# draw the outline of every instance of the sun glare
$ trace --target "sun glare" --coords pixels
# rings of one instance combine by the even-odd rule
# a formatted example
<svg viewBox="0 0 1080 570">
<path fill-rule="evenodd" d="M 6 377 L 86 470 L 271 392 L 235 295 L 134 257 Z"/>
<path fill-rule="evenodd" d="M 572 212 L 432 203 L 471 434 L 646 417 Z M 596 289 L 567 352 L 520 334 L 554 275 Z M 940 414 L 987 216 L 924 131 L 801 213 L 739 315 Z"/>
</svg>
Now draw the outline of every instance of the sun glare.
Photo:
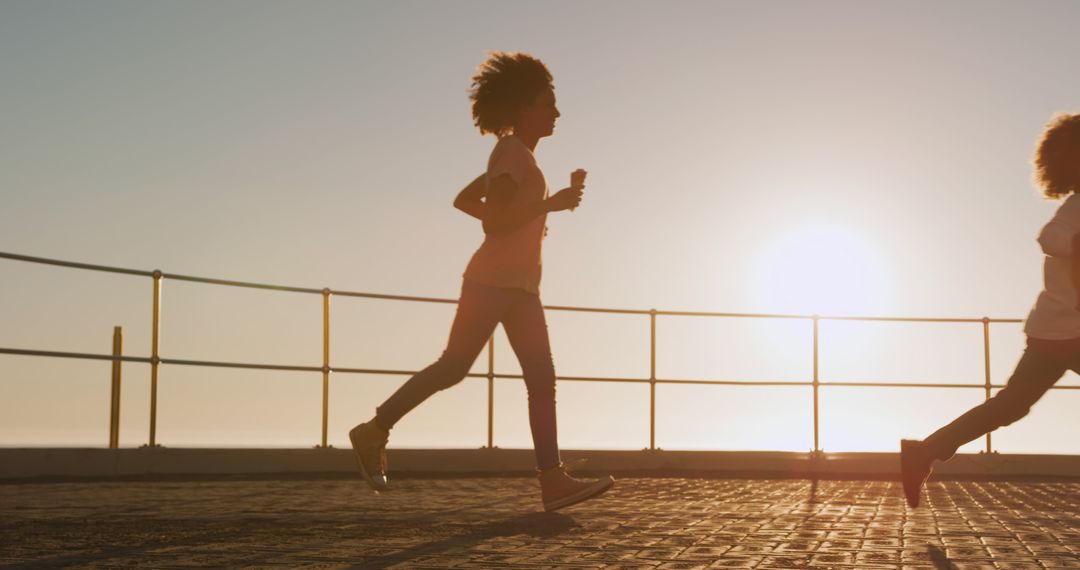
<svg viewBox="0 0 1080 570">
<path fill-rule="evenodd" d="M 864 237 L 846 227 L 821 223 L 795 228 L 764 244 L 758 256 L 757 268 L 749 285 L 753 290 L 751 296 L 762 309 L 770 312 L 831 315 L 864 315 L 885 313 L 890 309 L 891 281 L 886 261 Z"/>
</svg>

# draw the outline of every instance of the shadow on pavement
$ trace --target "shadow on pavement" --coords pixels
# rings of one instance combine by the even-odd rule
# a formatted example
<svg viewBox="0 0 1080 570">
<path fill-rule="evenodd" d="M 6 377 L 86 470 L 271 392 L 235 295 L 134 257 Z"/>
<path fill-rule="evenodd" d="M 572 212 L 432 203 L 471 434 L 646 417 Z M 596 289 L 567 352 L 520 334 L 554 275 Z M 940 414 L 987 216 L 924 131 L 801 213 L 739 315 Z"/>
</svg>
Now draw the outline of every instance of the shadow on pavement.
<svg viewBox="0 0 1080 570">
<path fill-rule="evenodd" d="M 929 556 L 934 565 L 937 570 L 955 570 L 956 566 L 950 561 L 943 549 L 935 545 L 927 545 Z"/>
<path fill-rule="evenodd" d="M 354 566 L 352 568 L 378 569 L 404 563 L 422 556 L 436 555 L 454 548 L 469 548 L 485 540 L 498 537 L 525 535 L 537 538 L 549 538 L 557 536 L 579 526 L 571 516 L 560 513 L 535 512 L 507 519 L 488 523 L 466 534 L 448 537 L 438 541 L 422 545 L 389 555 L 380 559 Z"/>
</svg>

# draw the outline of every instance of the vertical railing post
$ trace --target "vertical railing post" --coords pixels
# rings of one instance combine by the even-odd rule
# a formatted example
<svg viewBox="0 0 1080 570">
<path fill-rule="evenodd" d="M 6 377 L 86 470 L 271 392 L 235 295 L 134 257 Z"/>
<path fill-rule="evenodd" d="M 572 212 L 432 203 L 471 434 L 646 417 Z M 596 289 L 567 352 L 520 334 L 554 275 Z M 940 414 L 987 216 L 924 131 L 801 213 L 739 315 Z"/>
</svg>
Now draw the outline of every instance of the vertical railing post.
<svg viewBox="0 0 1080 570">
<path fill-rule="evenodd" d="M 656 385 L 657 381 L 656 374 L 656 319 L 657 313 L 656 309 L 650 309 L 649 316 L 650 314 L 650 437 L 649 450 L 656 450 L 655 436 L 656 434 Z"/>
<path fill-rule="evenodd" d="M 990 322 L 988 317 L 983 317 L 982 322 L 983 327 L 984 353 L 984 378 L 985 400 L 991 399 L 991 378 L 990 355 L 989 324 Z M 992 453 L 992 444 L 991 433 L 988 432 L 985 436 L 986 442 L 986 454 Z"/>
<path fill-rule="evenodd" d="M 161 292 L 163 273 L 159 270 L 153 270 L 153 283 L 152 325 L 151 338 L 151 357 L 150 362 L 151 370 L 150 404 L 149 447 L 156 447 L 157 407 L 158 377 L 158 371 L 160 363 L 159 347 L 160 327 Z"/>
<path fill-rule="evenodd" d="M 813 376 L 812 380 L 813 402 L 813 433 L 814 443 L 813 452 L 815 455 L 821 453 L 819 430 L 819 390 L 820 386 L 819 375 L 819 325 L 820 317 L 817 315 L 813 315 Z"/>
<path fill-rule="evenodd" d="M 494 372 L 494 333 L 488 340 L 488 365 L 487 372 L 488 394 L 488 411 L 487 434 L 487 449 L 494 449 L 493 440 L 494 402 L 493 394 L 495 373 Z"/>
<path fill-rule="evenodd" d="M 330 355 L 330 300 L 331 290 L 327 288 L 322 289 L 323 305 L 323 341 L 322 392 L 321 447 L 328 448 L 328 419 L 329 397 Z"/>
<path fill-rule="evenodd" d="M 120 357 L 122 353 L 122 329 L 119 325 L 114 327 L 113 342 L 111 378 L 109 441 L 109 449 L 118 449 L 119 443 L 121 381 L 121 363 Z"/>
</svg>

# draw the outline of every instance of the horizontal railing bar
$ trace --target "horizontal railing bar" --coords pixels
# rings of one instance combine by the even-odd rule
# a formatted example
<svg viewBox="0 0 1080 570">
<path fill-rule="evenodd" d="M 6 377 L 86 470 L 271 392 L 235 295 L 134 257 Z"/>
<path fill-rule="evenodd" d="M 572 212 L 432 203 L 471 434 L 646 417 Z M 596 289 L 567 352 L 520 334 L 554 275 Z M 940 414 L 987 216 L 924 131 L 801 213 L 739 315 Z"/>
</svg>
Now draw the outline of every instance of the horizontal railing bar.
<svg viewBox="0 0 1080 570">
<path fill-rule="evenodd" d="M 789 314 L 749 313 L 716 312 L 698 311 L 658 310 L 657 309 L 656 314 L 662 316 L 680 316 L 703 317 L 755 318 L 783 319 L 802 320 L 811 320 L 815 317 L 812 315 Z"/>
<path fill-rule="evenodd" d="M 292 371 L 315 372 L 322 372 L 323 368 L 320 366 L 303 366 L 248 363 L 222 362 L 216 361 L 205 361 L 181 359 L 161 358 L 159 363 L 178 365 L 212 367 L 229 368 Z"/>
<path fill-rule="evenodd" d="M 558 381 L 586 381 L 606 383 L 641 383 L 646 384 L 650 383 L 650 379 L 636 378 L 597 377 L 571 376 L 555 376 Z M 519 374 L 495 374 L 494 377 L 500 379 L 523 379 L 523 375 Z"/>
<path fill-rule="evenodd" d="M 815 316 L 819 321 L 860 321 L 883 322 L 914 322 L 937 323 L 984 323 L 984 318 L 948 318 L 926 317 L 887 317 L 865 316 Z M 657 310 L 655 314 L 666 316 L 692 316 L 742 318 L 758 318 L 804 320 L 813 320 L 815 315 L 791 314 L 745 313 Z M 1023 323 L 1022 319 L 996 318 L 987 318 L 985 322 L 996 323 Z"/>
<path fill-rule="evenodd" d="M 957 383 L 915 383 L 893 382 L 867 382 L 823 381 L 818 384 L 822 386 L 843 387 L 871 387 L 904 388 L 912 387 L 921 388 L 975 388 L 984 389 L 988 386 L 984 383 L 975 384 Z M 992 383 L 991 388 L 1003 388 L 1005 385 L 993 385 Z"/>
<path fill-rule="evenodd" d="M 983 323 L 984 318 L 945 318 L 923 317 L 888 317 L 866 316 L 820 316 L 819 320 L 842 321 L 862 321 L 885 322 L 908 322 L 931 323 Z M 1023 319 L 1007 318 L 986 318 L 985 322 L 991 323 L 1022 323 Z"/>
<path fill-rule="evenodd" d="M 383 375 L 415 375 L 417 371 L 398 370 L 388 369 L 375 369 L 343 368 L 333 367 L 331 372 Z M 557 376 L 557 380 L 570 381 L 622 382 L 627 383 L 648 383 L 649 379 L 631 378 L 589 377 Z M 519 374 L 494 374 L 492 377 L 500 379 L 523 379 L 523 376 Z M 488 378 L 488 373 L 468 373 L 465 377 L 482 378 Z"/>
<path fill-rule="evenodd" d="M 163 364 L 228 368 L 288 371 L 319 372 L 323 370 L 321 366 L 305 366 L 194 360 L 186 359 L 162 358 L 158 361 Z M 0 354 L 80 359 L 150 363 L 152 359 L 147 357 L 127 356 L 116 356 L 109 354 L 102 354 L 6 348 L 0 346 Z M 986 384 L 874 382 L 820 381 L 818 386 L 833 387 L 928 388 L 985 388 Z M 654 381 L 658 384 L 747 386 L 813 386 L 811 381 L 789 381 L 665 379 L 659 378 Z M 331 367 L 331 372 L 379 375 L 416 375 L 418 371 L 410 370 L 350 368 Z M 574 376 L 557 376 L 559 381 L 582 381 L 620 383 L 638 383 L 649 384 L 651 380 L 644 378 L 629 378 Z M 493 377 L 500 379 L 523 379 L 521 374 L 497 374 Z M 1080 385 L 1055 385 L 1050 389 L 1080 390 Z M 488 378 L 486 373 L 469 373 L 466 377 L 479 378 Z M 1005 388 L 1003 384 L 991 384 L 992 389 Z"/>
<path fill-rule="evenodd" d="M 331 295 L 338 296 L 389 300 L 412 301 L 455 304 L 459 301 L 454 299 L 385 294 L 332 290 Z M 638 314 L 647 315 L 651 313 L 647 310 L 622 309 L 545 305 L 545 310 L 604 313 L 613 314 Z"/>
<path fill-rule="evenodd" d="M 657 384 L 687 384 L 741 386 L 801 386 L 810 387 L 815 384 L 811 381 L 766 381 L 750 380 L 746 381 L 730 380 L 657 379 Z M 976 384 L 919 383 L 890 383 L 827 381 L 819 381 L 818 385 L 825 387 L 877 387 L 900 388 L 914 387 L 935 388 L 976 388 L 985 389 L 986 385 L 982 383 Z M 991 385 L 992 388 L 1003 388 L 1005 385 Z"/>
<path fill-rule="evenodd" d="M 200 283 L 267 290 L 316 294 L 322 294 L 324 290 L 320 289 L 287 286 L 228 280 L 184 275 L 168 273 L 162 273 L 162 276 L 167 279 Z"/>
<path fill-rule="evenodd" d="M 335 373 L 369 374 L 374 375 L 406 375 L 411 376 L 416 374 L 420 371 L 415 371 L 388 369 L 372 369 L 358 368 L 332 367 L 331 371 Z M 467 377 L 482 377 L 487 378 L 486 374 L 472 373 L 468 373 Z"/>
<path fill-rule="evenodd" d="M 751 313 L 695 311 L 656 310 L 654 314 L 662 316 L 688 316 L 742 318 L 756 318 L 802 320 L 813 320 L 815 315 L 793 314 Z M 884 317 L 859 316 L 818 316 L 818 320 L 835 320 L 895 322 L 972 323 L 983 323 L 983 318 Z M 331 290 L 331 295 L 364 298 L 456 304 L 457 299 L 437 298 Z M 544 305 L 544 309 L 556 311 L 583 312 L 614 314 L 648 315 L 654 312 L 650 310 L 568 306 L 558 305 Z M 986 321 L 993 323 L 1022 323 L 1021 319 L 990 318 Z"/>
<path fill-rule="evenodd" d="M 388 300 L 411 301 L 439 303 L 457 304 L 458 300 L 454 299 L 438 298 L 397 295 L 344 291 L 332 290 L 331 294 L 335 296 L 340 296 L 362 298 L 367 298 Z"/>
<path fill-rule="evenodd" d="M 548 310 L 575 312 L 588 312 L 614 314 L 624 314 L 649 315 L 652 311 L 637 309 L 620 309 L 570 306 L 546 305 L 543 307 Z"/>
<path fill-rule="evenodd" d="M 988 386 L 985 384 L 943 384 L 921 383 L 879 383 L 837 382 L 820 382 L 823 386 L 846 387 L 875 387 L 898 388 L 914 387 L 929 388 L 977 388 L 984 389 Z M 1060 389 L 1071 390 L 1080 389 L 1080 386 L 1064 385 L 1055 385 L 1050 389 Z M 990 384 L 988 388 L 995 389 L 1001 389 L 1006 387 L 1002 384 Z"/>
<path fill-rule="evenodd" d="M 31 356 L 65 358 L 116 361 L 149 363 L 151 358 L 128 356 L 115 356 L 111 354 L 105 354 L 83 353 L 60 351 L 49 351 L 7 348 L 0 348 L 0 354 L 5 354 Z"/>
<path fill-rule="evenodd" d="M 812 381 L 719 380 L 667 379 L 657 378 L 656 384 L 752 386 L 814 386 Z M 985 388 L 985 384 L 915 383 L 887 383 L 831 381 L 820 381 L 819 386 L 854 387 L 877 387 L 900 388 L 914 387 L 933 388 Z M 626 383 L 640 383 L 649 384 L 651 380 L 644 378 L 626 378 L 575 376 L 556 376 L 559 381 L 584 381 Z M 383 369 L 334 368 L 333 372 L 385 375 L 414 375 L 418 371 Z M 492 377 L 499 379 L 523 379 L 523 375 L 496 373 Z M 487 373 L 469 373 L 466 377 L 488 378 Z M 1080 386 L 1057 386 L 1057 388 L 1080 389 Z M 990 388 L 1004 388 L 1004 385 L 995 385 Z"/>
<path fill-rule="evenodd" d="M 632 378 L 618 378 L 598 377 L 594 378 L 590 377 L 558 376 L 555 378 L 560 381 L 583 382 L 616 383 L 627 383 L 650 384 L 650 379 Z M 506 378 L 523 379 L 523 375 L 500 375 L 499 378 Z"/>
<path fill-rule="evenodd" d="M 666 379 L 658 378 L 655 383 L 660 384 L 687 385 L 725 385 L 768 386 L 804 386 L 808 387 L 814 384 L 809 381 L 784 381 L 750 380 L 746 381 L 730 380 L 706 379 L 701 380 L 689 379 Z"/>
<path fill-rule="evenodd" d="M 153 272 L 132 269 L 65 261 L 51 259 L 31 256 L 0 252 L 0 258 L 42 264 L 67 267 L 90 270 L 134 275 L 145 276 L 152 276 Z"/>
</svg>

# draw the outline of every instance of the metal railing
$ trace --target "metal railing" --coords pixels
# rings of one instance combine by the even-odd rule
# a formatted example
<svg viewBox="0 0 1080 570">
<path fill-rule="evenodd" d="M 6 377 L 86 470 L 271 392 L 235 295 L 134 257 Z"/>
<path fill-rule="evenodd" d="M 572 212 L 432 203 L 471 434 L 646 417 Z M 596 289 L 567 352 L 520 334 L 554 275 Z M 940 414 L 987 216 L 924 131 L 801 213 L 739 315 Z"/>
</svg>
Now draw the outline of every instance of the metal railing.
<svg viewBox="0 0 1080 570">
<path fill-rule="evenodd" d="M 623 309 L 548 305 L 545 310 L 647 316 L 650 330 L 650 361 L 648 378 L 629 378 L 570 376 L 557 376 L 562 381 L 645 383 L 649 385 L 649 450 L 656 450 L 656 386 L 660 384 L 681 384 L 727 386 L 803 386 L 812 388 L 813 430 L 813 454 L 821 453 L 819 393 L 822 387 L 915 388 L 982 388 L 988 400 L 993 389 L 1004 387 L 991 382 L 990 355 L 990 325 L 998 323 L 1021 323 L 1021 319 L 983 318 L 929 318 L 838 316 Z M 114 339 L 114 354 L 95 354 L 0 347 L 0 354 L 113 361 L 114 417 L 110 421 L 110 447 L 117 444 L 119 363 L 124 361 L 150 364 L 150 401 L 148 446 L 157 446 L 157 405 L 158 372 L 160 365 L 199 366 L 322 373 L 321 443 L 315 447 L 327 448 L 330 373 L 412 376 L 417 371 L 380 369 L 335 367 L 330 364 L 330 300 L 332 296 L 430 303 L 457 304 L 455 299 L 435 298 L 296 287 L 208 278 L 168 273 L 159 270 L 147 271 L 65 261 L 0 252 L 1 259 L 152 278 L 151 353 L 149 357 L 125 356 L 119 354 L 119 338 Z M 213 285 L 321 295 L 323 300 L 323 356 L 321 366 L 299 366 L 161 358 L 159 341 L 162 285 L 164 280 L 183 281 Z M 819 326 L 822 321 L 849 321 L 935 323 L 971 323 L 982 327 L 984 362 L 984 383 L 903 383 L 822 381 L 819 376 Z M 812 322 L 813 356 L 812 377 L 811 381 L 756 381 L 658 378 L 656 351 L 657 317 L 693 317 L 806 320 Z M 468 373 L 468 377 L 487 378 L 488 402 L 487 447 L 494 447 L 494 379 L 499 378 L 521 379 L 521 375 L 495 373 L 494 336 L 487 342 L 487 373 Z M 992 437 L 986 434 L 986 453 L 992 452 Z M 1080 386 L 1059 386 L 1053 389 L 1080 389 Z"/>
</svg>

